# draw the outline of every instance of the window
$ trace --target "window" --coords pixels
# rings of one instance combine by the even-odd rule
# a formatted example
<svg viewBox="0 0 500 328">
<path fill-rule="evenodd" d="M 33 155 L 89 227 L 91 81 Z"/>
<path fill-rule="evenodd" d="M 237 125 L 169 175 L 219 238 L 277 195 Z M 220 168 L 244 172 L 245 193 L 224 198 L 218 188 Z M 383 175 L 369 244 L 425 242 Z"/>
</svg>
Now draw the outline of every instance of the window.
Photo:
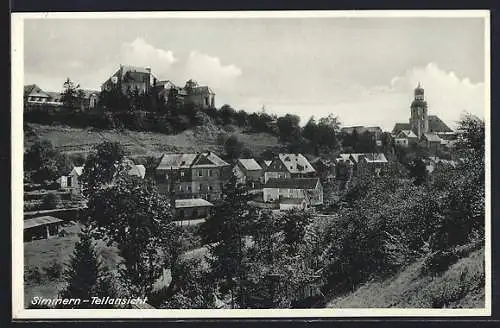
<svg viewBox="0 0 500 328">
<path fill-rule="evenodd" d="M 213 176 L 212 175 L 212 171 L 210 168 L 207 172 L 209 177 Z"/>
<path fill-rule="evenodd" d="M 201 177 L 203 176 L 203 170 L 199 170 L 198 172 L 198 176 Z"/>
<path fill-rule="evenodd" d="M 182 185 L 179 185 L 179 191 L 182 191 Z"/>
<path fill-rule="evenodd" d="M 187 186 L 187 190 L 190 191 L 191 191 L 191 186 Z"/>
<path fill-rule="evenodd" d="M 210 192 L 211 191 L 213 190 L 213 186 L 209 186 L 208 188 Z"/>
<path fill-rule="evenodd" d="M 184 171 L 180 171 L 182 172 L 180 173 L 181 177 L 184 177 L 185 173 Z"/>
</svg>

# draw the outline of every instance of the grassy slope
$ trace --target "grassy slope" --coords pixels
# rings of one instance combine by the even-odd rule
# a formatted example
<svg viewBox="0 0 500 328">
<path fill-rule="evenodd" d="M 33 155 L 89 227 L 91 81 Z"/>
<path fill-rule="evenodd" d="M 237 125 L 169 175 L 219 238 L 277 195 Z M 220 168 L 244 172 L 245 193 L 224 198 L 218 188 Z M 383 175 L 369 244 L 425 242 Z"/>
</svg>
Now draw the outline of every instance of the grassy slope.
<svg viewBox="0 0 500 328">
<path fill-rule="evenodd" d="M 83 129 L 60 126 L 52 126 L 29 123 L 27 124 L 34 134 L 25 132 L 25 147 L 28 147 L 37 138 L 49 140 L 57 147 L 77 146 L 78 151 L 84 152 L 87 150 L 83 146 L 78 149 L 80 145 L 91 144 L 96 144 L 106 141 L 116 141 L 124 144 L 128 144 L 128 150 L 134 155 L 157 154 L 164 152 L 180 151 L 191 152 L 210 150 L 218 153 L 222 153 L 223 149 L 217 142 L 217 136 L 224 131 L 212 125 L 208 126 L 197 127 L 191 130 L 187 130 L 175 135 L 169 135 L 151 132 L 145 132 L 109 130 L 98 130 L 89 128 Z M 241 129 L 235 128 L 234 134 L 255 154 L 259 154 L 270 147 L 274 147 L 279 145 L 278 140 L 275 136 L 265 133 L 245 134 Z"/>
<path fill-rule="evenodd" d="M 362 286 L 352 293 L 332 300 L 328 303 L 327 307 L 334 308 L 386 308 L 390 307 L 405 308 L 426 308 L 439 307 L 462 308 L 483 308 L 485 304 L 484 293 L 484 247 L 464 257 L 450 267 L 442 275 L 433 276 L 420 276 L 421 261 L 412 264 L 393 277 L 381 282 L 370 282 Z"/>
<path fill-rule="evenodd" d="M 50 239 L 37 240 L 24 243 L 24 261 L 25 275 L 27 270 L 37 270 L 41 273 L 42 277 L 40 281 L 33 280 L 29 275 L 25 277 L 24 293 L 25 301 L 24 299 L 25 306 L 28 306 L 30 299 L 35 296 L 52 298 L 57 297 L 58 293 L 64 286 L 64 280 L 62 276 L 54 277 L 48 276 L 44 271 L 54 264 L 61 265 L 63 269 L 68 262 L 78 239 L 78 233 L 80 230 L 80 224 L 68 224 L 62 228 L 67 232 L 67 236 Z M 114 247 L 107 247 L 102 241 L 98 241 L 96 249 L 103 264 L 109 268 L 116 268 L 120 258 L 118 254 L 118 250 Z"/>
</svg>

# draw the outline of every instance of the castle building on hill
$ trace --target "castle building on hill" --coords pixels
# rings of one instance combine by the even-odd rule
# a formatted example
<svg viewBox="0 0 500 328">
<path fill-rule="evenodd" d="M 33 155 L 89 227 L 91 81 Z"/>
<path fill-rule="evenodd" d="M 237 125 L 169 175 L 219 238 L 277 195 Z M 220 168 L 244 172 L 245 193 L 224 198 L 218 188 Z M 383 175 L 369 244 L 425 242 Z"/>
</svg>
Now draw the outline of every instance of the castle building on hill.
<svg viewBox="0 0 500 328">
<path fill-rule="evenodd" d="M 168 102 L 177 106 L 188 105 L 192 105 L 202 109 L 215 108 L 215 93 L 209 86 L 201 86 L 195 81 L 191 79 L 187 81 L 184 87 L 177 86 L 169 80 L 158 80 L 151 71 L 150 67 L 139 67 L 120 65 L 119 69 L 102 84 L 101 91 L 105 91 L 120 90 L 125 96 L 131 91 L 137 91 L 141 94 L 146 94 L 153 92 L 162 97 L 166 103 Z"/>
<path fill-rule="evenodd" d="M 437 150 L 444 146 L 450 146 L 456 137 L 456 133 L 450 128 L 436 115 L 428 115 L 428 107 L 423 88 L 419 82 L 417 86 L 414 90 L 414 98 L 411 104 L 410 109 L 411 115 L 409 119 L 409 123 L 396 123 L 393 129 L 392 133 L 396 143 L 400 145 L 407 145 L 413 142 L 419 142 L 424 144 L 429 148 Z"/>
</svg>

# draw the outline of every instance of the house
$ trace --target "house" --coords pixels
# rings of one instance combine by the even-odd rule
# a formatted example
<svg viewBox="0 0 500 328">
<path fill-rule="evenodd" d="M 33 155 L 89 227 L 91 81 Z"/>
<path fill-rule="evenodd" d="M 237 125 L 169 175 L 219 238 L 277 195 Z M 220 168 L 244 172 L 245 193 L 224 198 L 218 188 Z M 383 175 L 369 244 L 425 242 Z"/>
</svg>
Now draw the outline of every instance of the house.
<svg viewBox="0 0 500 328">
<path fill-rule="evenodd" d="M 429 150 L 434 152 L 439 150 L 442 149 L 443 140 L 435 133 L 431 133 L 430 132 L 426 133 L 423 133 L 420 140 L 422 144 L 426 146 Z"/>
<path fill-rule="evenodd" d="M 68 182 L 69 188 L 71 189 L 71 193 L 75 196 L 81 195 L 83 190 L 83 186 L 81 181 L 81 177 L 84 169 L 84 166 L 73 167 L 73 168 L 69 176 L 70 180 Z M 125 159 L 124 163 L 129 165 L 128 175 L 135 176 L 139 178 L 144 179 L 146 171 L 145 165 L 136 165 L 130 160 Z"/>
<path fill-rule="evenodd" d="M 174 104 L 177 106 L 190 105 L 202 109 L 215 108 L 215 93 L 209 86 L 201 86 L 194 80 L 190 79 L 186 83 L 184 87 L 178 86 L 169 80 L 156 82 L 158 83 L 154 86 L 158 91 L 159 96 L 163 98 L 166 103 Z"/>
<path fill-rule="evenodd" d="M 270 178 L 263 187 L 263 198 L 264 202 L 279 202 L 283 199 L 288 199 L 292 198 L 299 199 L 306 199 L 308 205 L 314 206 L 323 204 L 323 188 L 318 177 L 315 178 Z"/>
<path fill-rule="evenodd" d="M 243 184 L 252 183 L 253 187 L 255 187 L 255 183 L 261 182 L 263 177 L 263 168 L 253 159 L 239 159 L 236 163 L 233 168 L 233 172 L 237 178 L 237 182 Z"/>
<path fill-rule="evenodd" d="M 35 84 L 30 84 L 32 85 L 25 85 L 24 88 L 24 99 L 25 103 L 44 103 L 50 101 L 51 96 L 50 95 Z"/>
<path fill-rule="evenodd" d="M 211 88 L 207 86 L 201 86 L 194 80 L 191 79 L 186 82 L 184 89 L 187 95 L 185 99 L 185 104 L 190 104 L 202 109 L 215 108 L 215 94 Z"/>
<path fill-rule="evenodd" d="M 214 205 L 206 200 L 199 198 L 192 199 L 175 199 L 175 220 L 180 221 L 205 219 L 209 216 Z"/>
<path fill-rule="evenodd" d="M 305 177 L 313 177 L 316 175 L 316 171 L 313 167 L 308 161 L 302 154 L 293 154 L 281 153 L 274 158 L 270 164 L 266 169 L 264 173 L 264 182 L 267 183 L 269 179 L 285 179 Z"/>
<path fill-rule="evenodd" d="M 399 131 L 394 137 L 394 143 L 396 146 L 407 147 L 418 142 L 418 138 L 413 131 L 409 130 L 399 130 Z"/>
<path fill-rule="evenodd" d="M 60 188 L 61 189 L 68 190 L 66 189 L 71 189 L 71 176 L 69 175 L 64 175 L 60 177 L 55 181 L 59 184 Z"/>
<path fill-rule="evenodd" d="M 304 198 L 283 198 L 282 200 L 281 198 L 279 205 L 279 209 L 282 211 L 296 209 L 302 210 L 306 210 L 308 207 L 307 200 Z"/>
<path fill-rule="evenodd" d="M 83 172 L 83 166 L 79 166 L 77 167 L 73 167 L 72 171 L 70 173 L 70 179 L 71 193 L 74 195 L 81 195 L 83 190 L 83 187 L 81 183 L 81 176 Z"/>
<path fill-rule="evenodd" d="M 24 220 L 24 241 L 30 241 L 38 239 L 49 239 L 58 236 L 60 226 L 63 220 L 50 216 L 43 216 Z"/>
<path fill-rule="evenodd" d="M 350 174 L 347 176 L 352 176 L 353 174 L 357 174 L 361 175 L 366 174 L 372 174 L 379 175 L 382 168 L 386 166 L 388 162 L 384 154 L 382 153 L 351 153 L 349 154 L 339 154 L 338 159 L 337 157 L 338 166 L 343 168 L 347 168 Z M 341 163 L 346 165 L 338 165 Z"/>
<path fill-rule="evenodd" d="M 175 153 L 163 155 L 159 164 L 155 170 L 155 178 L 160 192 L 165 193 L 172 194 L 180 199 L 193 198 L 201 198 L 210 201 L 218 200 L 221 197 L 223 184 L 228 180 L 231 174 L 231 169 L 230 165 L 215 154 L 211 152 L 205 152 L 201 153 Z"/>
<path fill-rule="evenodd" d="M 145 94 L 150 92 L 157 81 L 156 77 L 154 77 L 149 67 L 137 67 L 124 65 L 120 65 L 119 69 L 104 82 L 101 86 L 101 91 L 105 91 L 120 90 L 125 95 L 132 91 L 137 91 L 142 94 Z"/>
<path fill-rule="evenodd" d="M 80 109 L 83 111 L 92 109 L 96 107 L 98 103 L 99 99 L 99 93 L 98 91 L 90 90 L 81 90 L 81 95 L 82 97 L 80 101 Z"/>
<path fill-rule="evenodd" d="M 387 159 L 383 153 L 366 153 L 359 157 L 357 165 L 357 174 L 362 175 L 372 175 L 379 176 L 382 170 L 388 163 Z"/>
<path fill-rule="evenodd" d="M 361 135 L 365 133 L 369 133 L 375 141 L 380 141 L 380 138 L 383 132 L 381 128 L 377 126 L 370 127 L 358 126 L 353 126 L 351 127 L 345 127 L 341 128 L 341 132 L 347 135 L 352 135 L 355 130 L 358 135 Z"/>
</svg>

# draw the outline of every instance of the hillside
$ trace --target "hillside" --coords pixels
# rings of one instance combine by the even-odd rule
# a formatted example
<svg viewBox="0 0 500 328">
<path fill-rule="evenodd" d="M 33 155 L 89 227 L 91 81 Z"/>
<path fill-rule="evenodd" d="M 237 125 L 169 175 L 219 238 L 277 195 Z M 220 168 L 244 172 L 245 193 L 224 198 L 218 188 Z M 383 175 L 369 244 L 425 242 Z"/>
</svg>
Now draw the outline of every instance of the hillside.
<svg viewBox="0 0 500 328">
<path fill-rule="evenodd" d="M 132 155 L 156 155 L 162 152 L 169 152 L 180 151 L 185 152 L 212 151 L 223 154 L 223 147 L 220 143 L 219 137 L 221 134 L 236 135 L 240 141 L 256 155 L 267 149 L 279 146 L 278 138 L 267 133 L 246 133 L 240 128 L 232 126 L 227 131 L 214 125 L 207 125 L 194 128 L 175 135 L 169 135 L 151 132 L 141 132 L 125 130 L 101 130 L 90 128 L 83 129 L 64 126 L 55 126 L 26 123 L 24 134 L 25 138 L 24 143 L 25 148 L 30 146 L 36 139 L 50 140 L 56 148 L 65 153 L 86 153 L 94 146 L 104 141 L 121 142 Z"/>
<path fill-rule="evenodd" d="M 391 307 L 400 308 L 440 308 L 444 307 L 457 308 L 481 308 L 485 307 L 484 268 L 484 247 L 460 259 L 441 274 L 436 276 L 424 275 L 420 274 L 423 261 L 418 261 L 407 267 L 398 274 L 384 281 L 378 282 L 370 282 L 362 286 L 352 293 L 333 299 L 326 306 L 330 308 L 387 308 Z"/>
</svg>

